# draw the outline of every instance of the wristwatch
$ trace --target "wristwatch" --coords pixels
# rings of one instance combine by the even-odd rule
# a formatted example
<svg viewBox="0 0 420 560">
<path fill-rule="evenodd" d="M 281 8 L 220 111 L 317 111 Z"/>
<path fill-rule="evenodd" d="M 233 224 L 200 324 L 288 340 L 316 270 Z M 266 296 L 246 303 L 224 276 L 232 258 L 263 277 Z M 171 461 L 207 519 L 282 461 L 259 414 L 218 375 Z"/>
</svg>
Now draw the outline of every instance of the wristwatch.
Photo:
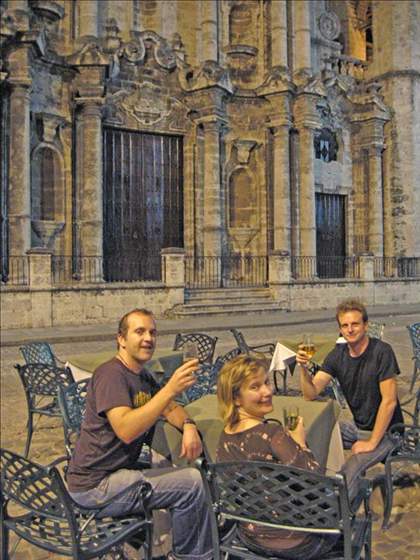
<svg viewBox="0 0 420 560">
<path fill-rule="evenodd" d="M 185 418 L 183 422 L 183 428 L 184 426 L 184 425 L 188 424 L 192 424 L 192 425 L 196 426 L 196 422 L 193 419 L 189 418 Z"/>
</svg>

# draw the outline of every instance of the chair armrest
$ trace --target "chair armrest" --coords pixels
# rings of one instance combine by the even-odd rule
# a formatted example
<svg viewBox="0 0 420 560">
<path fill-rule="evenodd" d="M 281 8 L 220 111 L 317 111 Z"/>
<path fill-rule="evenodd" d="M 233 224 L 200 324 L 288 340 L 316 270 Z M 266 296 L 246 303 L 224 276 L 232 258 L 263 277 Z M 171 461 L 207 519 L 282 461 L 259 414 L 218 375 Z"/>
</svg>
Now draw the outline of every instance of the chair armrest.
<svg viewBox="0 0 420 560">
<path fill-rule="evenodd" d="M 260 351 L 265 351 L 269 353 L 273 354 L 275 349 L 275 344 L 273 343 L 265 343 L 265 344 L 253 346 L 249 348 L 253 351 L 257 350 Z"/>
</svg>

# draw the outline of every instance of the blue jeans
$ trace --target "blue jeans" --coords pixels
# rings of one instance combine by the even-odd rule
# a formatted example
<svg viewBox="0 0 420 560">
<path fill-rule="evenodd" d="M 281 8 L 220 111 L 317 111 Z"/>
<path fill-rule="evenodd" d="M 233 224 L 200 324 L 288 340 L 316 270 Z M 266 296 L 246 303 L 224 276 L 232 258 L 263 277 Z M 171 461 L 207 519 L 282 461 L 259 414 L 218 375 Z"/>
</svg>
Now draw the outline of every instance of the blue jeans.
<svg viewBox="0 0 420 560">
<path fill-rule="evenodd" d="M 384 460 L 393 447 L 394 444 L 386 433 L 383 438 L 376 448 L 370 452 L 356 454 L 351 456 L 342 467 L 341 471 L 346 477 L 349 493 L 350 502 L 357 495 L 358 489 L 358 479 L 363 476 L 366 470 Z M 369 438 L 370 432 L 362 431 L 358 429 L 354 422 L 348 421 L 340 421 L 340 428 L 344 449 L 350 449 L 355 442 L 359 440 L 364 440 Z"/>
<path fill-rule="evenodd" d="M 153 489 L 149 504 L 152 509 L 169 509 L 172 519 L 173 541 L 173 550 L 175 557 L 181 560 L 210 560 L 212 555 L 211 532 L 209 514 L 206 504 L 204 489 L 199 471 L 194 468 L 170 468 L 138 470 L 121 469 L 104 478 L 94 489 L 83 492 L 70 493 L 74 500 L 81 505 L 87 507 L 97 507 L 118 494 L 118 498 L 109 505 L 100 514 L 104 516 L 115 516 L 143 511 L 138 481 L 147 481 L 151 484 Z"/>
</svg>

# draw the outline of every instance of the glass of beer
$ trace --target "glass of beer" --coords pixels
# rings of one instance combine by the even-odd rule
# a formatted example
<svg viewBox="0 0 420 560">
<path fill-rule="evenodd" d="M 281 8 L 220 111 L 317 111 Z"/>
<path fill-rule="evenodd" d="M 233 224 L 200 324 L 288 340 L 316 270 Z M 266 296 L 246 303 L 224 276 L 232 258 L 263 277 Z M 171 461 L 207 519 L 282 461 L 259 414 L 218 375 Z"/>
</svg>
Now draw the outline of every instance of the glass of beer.
<svg viewBox="0 0 420 560">
<path fill-rule="evenodd" d="M 307 334 L 304 334 L 302 338 L 302 349 L 309 357 L 311 360 L 316 351 L 316 348 L 311 335 Z"/>
<path fill-rule="evenodd" d="M 195 342 L 187 341 L 183 346 L 183 363 L 187 362 L 194 359 L 198 359 L 198 348 Z"/>
<path fill-rule="evenodd" d="M 292 405 L 287 407 L 283 408 L 284 427 L 292 431 L 296 429 L 298 422 L 299 413 L 299 409 L 296 405 Z"/>
</svg>

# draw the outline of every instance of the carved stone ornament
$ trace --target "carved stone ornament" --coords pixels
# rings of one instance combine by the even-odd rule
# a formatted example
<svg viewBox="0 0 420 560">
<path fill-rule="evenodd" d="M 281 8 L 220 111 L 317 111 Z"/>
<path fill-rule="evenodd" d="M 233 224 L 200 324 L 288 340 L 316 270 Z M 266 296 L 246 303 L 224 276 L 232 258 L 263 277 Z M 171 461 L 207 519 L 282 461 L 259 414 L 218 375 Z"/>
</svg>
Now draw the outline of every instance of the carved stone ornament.
<svg viewBox="0 0 420 560">
<path fill-rule="evenodd" d="M 153 51 L 154 57 L 158 65 L 168 70 L 173 70 L 176 66 L 176 58 L 174 53 L 168 42 L 153 31 L 145 31 L 141 32 L 133 31 L 131 33 L 133 40 L 122 46 L 118 54 L 124 57 L 131 62 L 136 63 L 143 62 L 146 52 L 146 42 L 150 42 L 153 43 Z"/>
<path fill-rule="evenodd" d="M 233 141 L 233 144 L 237 150 L 237 158 L 239 163 L 244 164 L 248 164 L 250 156 L 250 154 L 253 149 L 257 144 L 256 140 L 245 140 L 237 139 Z"/>
<path fill-rule="evenodd" d="M 93 37 L 85 43 L 80 50 L 73 54 L 67 57 L 67 62 L 71 65 L 78 65 L 82 66 L 87 65 L 89 66 L 94 65 L 103 66 L 109 64 L 109 57 L 105 54 L 103 52 L 100 46 Z"/>
<path fill-rule="evenodd" d="M 265 77 L 263 83 L 257 89 L 257 93 L 260 95 L 268 95 L 272 93 L 277 93 L 290 90 L 294 87 L 290 80 L 291 80 L 290 72 L 288 68 L 283 66 L 274 66 L 270 71 Z"/>
<path fill-rule="evenodd" d="M 233 87 L 230 78 L 228 70 L 222 67 L 214 61 L 206 60 L 196 73 L 187 65 L 180 69 L 179 76 L 180 86 L 186 91 L 192 91 L 211 87 L 217 85 L 231 93 L 233 92 Z"/>
<path fill-rule="evenodd" d="M 341 29 L 340 21 L 338 16 L 334 12 L 330 11 L 323 11 L 318 18 L 318 24 L 320 33 L 322 37 L 330 41 L 332 41 L 336 39 L 340 33 Z"/>
</svg>

